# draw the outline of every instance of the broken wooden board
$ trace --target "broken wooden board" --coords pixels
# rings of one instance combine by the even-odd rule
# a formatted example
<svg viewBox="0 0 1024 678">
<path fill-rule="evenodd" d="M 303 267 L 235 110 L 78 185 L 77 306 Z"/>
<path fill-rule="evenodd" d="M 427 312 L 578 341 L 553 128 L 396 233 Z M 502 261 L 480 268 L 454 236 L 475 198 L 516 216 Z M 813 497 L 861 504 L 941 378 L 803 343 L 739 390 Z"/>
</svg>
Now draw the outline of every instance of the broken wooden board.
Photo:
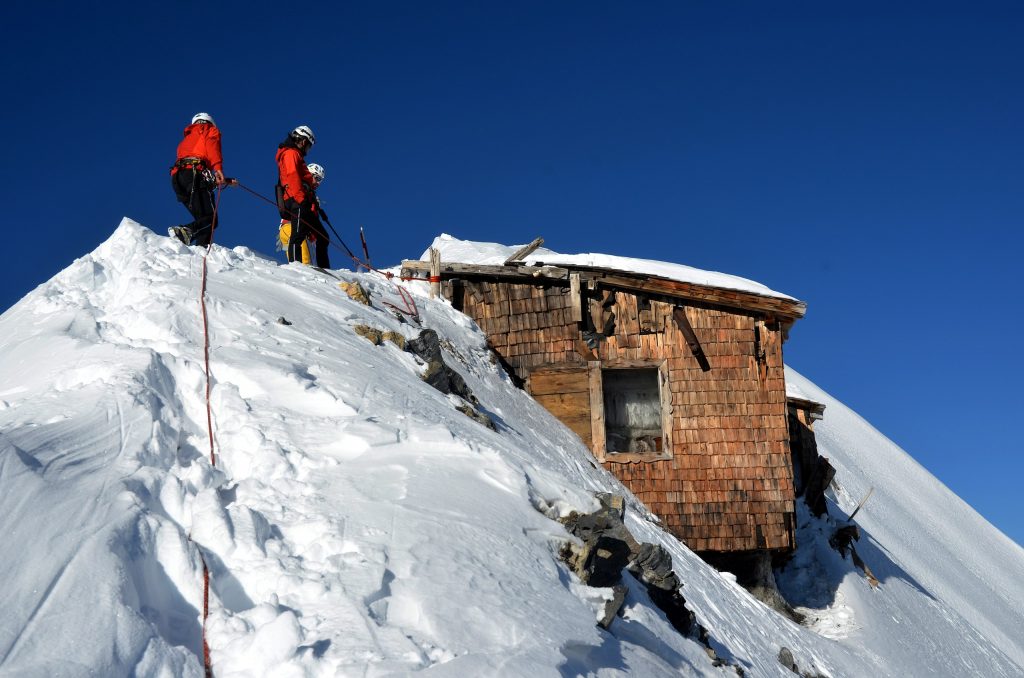
<svg viewBox="0 0 1024 678">
<path fill-rule="evenodd" d="M 692 353 L 703 371 L 710 371 L 711 366 L 687 317 L 685 311 L 682 307 L 676 307 L 673 311 L 673 318 L 684 337 Z"/>
<path fill-rule="evenodd" d="M 544 244 L 544 240 L 542 237 L 538 237 L 532 241 L 532 242 L 518 250 L 505 260 L 503 265 L 508 266 L 523 259 Z"/>
</svg>

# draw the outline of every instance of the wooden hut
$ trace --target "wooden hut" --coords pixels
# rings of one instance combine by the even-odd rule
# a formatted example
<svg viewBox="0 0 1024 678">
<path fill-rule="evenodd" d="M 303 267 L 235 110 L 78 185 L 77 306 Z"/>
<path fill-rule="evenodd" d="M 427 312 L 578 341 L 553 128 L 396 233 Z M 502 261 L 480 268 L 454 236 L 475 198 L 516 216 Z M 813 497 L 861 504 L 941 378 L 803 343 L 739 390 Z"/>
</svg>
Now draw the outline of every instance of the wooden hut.
<svg viewBox="0 0 1024 678">
<path fill-rule="evenodd" d="M 805 303 L 746 280 L 657 262 L 577 255 L 502 250 L 508 258 L 484 257 L 462 241 L 434 241 L 441 254 L 431 274 L 444 296 L 478 323 L 505 364 L 537 400 L 589 445 L 598 461 L 624 482 L 690 548 L 708 555 L 755 551 L 787 551 L 794 546 L 794 491 L 782 349 L 788 328 L 805 313 Z M 421 276 L 432 268 L 427 261 L 405 261 L 402 268 Z"/>
</svg>

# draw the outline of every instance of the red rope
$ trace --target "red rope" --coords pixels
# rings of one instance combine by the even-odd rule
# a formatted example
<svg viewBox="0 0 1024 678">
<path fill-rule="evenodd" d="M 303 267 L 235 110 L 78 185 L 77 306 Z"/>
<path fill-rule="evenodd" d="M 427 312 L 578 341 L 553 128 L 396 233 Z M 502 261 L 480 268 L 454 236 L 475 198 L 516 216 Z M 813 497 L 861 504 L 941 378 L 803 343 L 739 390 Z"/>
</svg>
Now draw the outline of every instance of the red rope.
<svg viewBox="0 0 1024 678">
<path fill-rule="evenodd" d="M 213 678 L 212 660 L 206 632 L 209 612 L 209 601 L 210 581 L 209 570 L 200 547 L 199 552 L 203 568 L 203 599 L 202 632 L 202 644 L 205 678 Z"/>
<path fill-rule="evenodd" d="M 405 304 L 411 315 L 418 318 L 419 316 L 418 309 L 414 300 L 410 293 L 403 287 L 395 285 L 399 292 L 401 297 L 402 297 Z"/>
<path fill-rule="evenodd" d="M 217 222 L 217 215 L 221 191 L 218 187 L 211 225 L 210 239 L 202 260 L 202 270 L 201 293 L 200 298 L 203 324 L 204 342 L 204 360 L 206 380 L 206 402 L 208 433 L 209 437 L 211 466 L 216 467 L 216 459 L 214 435 L 212 423 L 211 390 L 211 379 L 209 361 L 210 347 L 208 327 L 208 317 L 206 305 L 207 275 L 207 259 L 213 244 L 214 227 Z"/>
<path fill-rule="evenodd" d="M 214 228 L 217 222 L 217 215 L 221 193 L 218 187 L 211 225 L 210 239 L 202 260 L 202 271 L 200 301 L 202 317 L 204 340 L 204 363 L 206 380 L 205 395 L 208 432 L 210 445 L 210 456 L 211 466 L 216 467 L 215 441 L 212 423 L 210 353 L 210 346 L 206 303 L 207 281 L 207 258 L 212 248 Z M 206 632 L 209 613 L 210 573 L 200 546 L 199 553 L 202 564 L 203 574 L 202 630 L 201 632 L 205 678 L 213 678 L 212 660 Z"/>
</svg>

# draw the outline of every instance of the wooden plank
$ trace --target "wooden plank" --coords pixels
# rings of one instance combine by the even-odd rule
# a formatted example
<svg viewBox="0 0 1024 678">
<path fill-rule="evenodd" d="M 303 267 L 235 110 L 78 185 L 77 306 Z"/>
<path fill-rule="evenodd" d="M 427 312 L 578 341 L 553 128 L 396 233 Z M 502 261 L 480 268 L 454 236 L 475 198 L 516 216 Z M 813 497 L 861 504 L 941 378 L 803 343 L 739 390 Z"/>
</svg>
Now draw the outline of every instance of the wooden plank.
<svg viewBox="0 0 1024 678">
<path fill-rule="evenodd" d="M 484 298 L 479 289 L 477 284 L 471 281 L 465 283 L 465 289 L 469 292 L 473 299 L 475 303 L 480 304 L 484 304 Z"/>
<path fill-rule="evenodd" d="M 672 459 L 671 455 L 662 452 L 654 454 L 636 453 L 630 453 L 606 453 L 603 459 L 601 459 L 602 463 L 610 465 L 615 464 L 648 464 L 654 462 L 663 462 Z M 631 485 L 626 483 L 628 488 Z"/>
<path fill-rule="evenodd" d="M 583 440 L 588 447 L 591 445 L 592 431 L 592 425 L 590 413 L 590 394 L 589 389 L 581 392 L 571 393 L 559 393 L 535 396 L 536 401 L 540 404 Z M 581 371 L 585 379 L 587 375 L 585 367 Z"/>
<path fill-rule="evenodd" d="M 443 278 L 476 276 L 484 279 L 495 278 L 527 281 L 542 278 L 546 280 L 563 280 L 567 281 L 569 272 L 566 268 L 554 266 L 528 266 L 524 265 L 512 266 L 482 265 L 450 262 L 443 264 L 441 274 Z M 413 272 L 429 272 L 429 262 L 413 260 L 404 260 L 402 264 L 403 268 Z"/>
<path fill-rule="evenodd" d="M 806 311 L 806 303 L 801 301 L 767 296 L 749 292 L 712 287 L 667 279 L 635 277 L 621 274 L 603 274 L 596 278 L 598 284 L 633 290 L 658 293 L 666 295 L 695 299 L 718 305 L 771 312 L 787 318 L 802 318 Z M 581 273 L 581 277 L 585 279 L 587 274 Z"/>
<path fill-rule="evenodd" d="M 618 358 L 606 360 L 602 363 L 602 367 L 606 369 L 625 369 L 648 368 L 658 368 L 666 361 L 659 359 L 633 359 Z"/>
<path fill-rule="evenodd" d="M 669 377 L 669 369 L 667 360 L 662 362 L 658 369 L 659 375 L 659 390 L 662 409 L 662 453 L 671 456 L 675 453 L 673 434 L 673 413 L 671 383 Z"/>
<path fill-rule="evenodd" d="M 589 396 L 589 392 L 563 393 L 549 394 L 536 396 L 537 401 L 541 403 L 546 409 L 558 418 L 586 415 L 588 404 Z"/>
<path fill-rule="evenodd" d="M 599 299 L 589 299 L 589 313 L 595 332 L 601 333 L 604 326 L 604 307 Z"/>
<path fill-rule="evenodd" d="M 673 318 L 677 326 L 682 333 L 692 353 L 697 360 L 702 370 L 706 372 L 711 370 L 710 364 L 691 325 L 688 320 L 684 308 L 680 307 L 676 307 L 673 311 Z"/>
<path fill-rule="evenodd" d="M 538 237 L 528 244 L 518 250 L 505 260 L 503 265 L 508 266 L 515 262 L 523 259 L 542 245 L 543 245 L 544 241 L 543 237 Z"/>
<path fill-rule="evenodd" d="M 671 297 L 698 300 L 714 305 L 765 312 L 779 316 L 786 326 L 806 314 L 806 302 L 793 299 L 768 296 L 746 291 L 727 289 L 655 277 L 636 275 L 611 269 L 572 266 L 571 271 L 580 273 L 582 282 L 587 282 L 590 289 L 594 289 L 599 285 L 658 294 Z M 444 264 L 441 276 L 477 275 L 482 277 L 503 278 L 530 278 L 543 277 L 547 279 L 569 280 L 570 268 L 563 266 L 537 264 L 533 266 L 505 266 L 452 263 Z M 427 262 L 404 260 L 401 268 L 412 272 L 430 270 Z"/>
<path fill-rule="evenodd" d="M 605 421 L 603 390 L 601 375 L 601 362 L 592 360 L 588 365 L 588 378 L 590 389 L 590 396 L 592 431 L 592 449 L 599 461 L 604 461 L 606 456 L 606 444 Z"/>
<path fill-rule="evenodd" d="M 571 320 L 575 322 L 582 322 L 583 318 L 582 310 L 581 283 L 579 274 L 574 273 L 569 276 L 570 283 Z"/>
<path fill-rule="evenodd" d="M 574 371 L 545 371 L 535 370 L 531 372 L 528 382 L 530 394 L 535 397 L 549 394 L 589 392 L 589 383 L 587 371 L 584 366 L 578 366 Z"/>
</svg>

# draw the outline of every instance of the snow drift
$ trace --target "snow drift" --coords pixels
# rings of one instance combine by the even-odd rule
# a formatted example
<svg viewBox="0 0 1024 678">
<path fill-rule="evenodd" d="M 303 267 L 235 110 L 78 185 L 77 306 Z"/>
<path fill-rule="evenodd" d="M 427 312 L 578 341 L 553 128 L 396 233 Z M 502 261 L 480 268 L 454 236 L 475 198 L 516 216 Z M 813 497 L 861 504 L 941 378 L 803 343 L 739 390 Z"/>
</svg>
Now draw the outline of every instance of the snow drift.
<svg viewBox="0 0 1024 678">
<path fill-rule="evenodd" d="M 446 304 L 416 297 L 423 324 L 442 336 L 446 361 L 461 374 L 497 430 L 482 426 L 456 409 L 460 402 L 425 385 L 419 360 L 390 343 L 375 345 L 352 331 L 360 323 L 413 338 L 421 329 L 384 309 L 382 301 L 399 301 L 395 285 L 377 274 L 336 273 L 368 289 L 373 306 L 362 306 L 341 293 L 334 278 L 295 264 L 282 266 L 245 248 L 212 248 L 208 298 L 216 468 L 209 461 L 198 288 L 201 254 L 126 219 L 106 242 L 0 316 L 0 513 L 3 523 L 0 676 L 202 676 L 202 556 L 211 570 L 211 606 L 206 632 L 216 676 L 400 675 L 423 670 L 451 676 L 680 675 L 793 675 L 776 660 L 781 646 L 790 649 L 800 670 L 834 676 L 1019 675 L 1024 671 L 1024 553 L 866 423 L 795 373 L 802 391 L 829 404 L 825 421 L 816 425 L 820 446 L 839 471 L 833 514 L 848 511 L 869 485 L 877 494 L 858 517 L 867 535 L 858 546 L 882 582 L 878 590 L 823 543 L 829 522 L 802 518 L 800 552 L 781 577 L 787 592 L 813 614 L 811 628 L 798 626 L 770 611 L 667 534 L 613 477 L 599 468 L 579 440 L 504 376 L 472 322 Z M 555 515 L 595 509 L 598 490 L 627 495 L 627 524 L 637 537 L 669 548 L 689 604 L 725 665 L 717 667 L 698 640 L 679 636 L 639 586 L 632 586 L 624 613 L 606 632 L 594 625 L 605 591 L 582 586 L 556 556 L 567 535 Z"/>
</svg>

